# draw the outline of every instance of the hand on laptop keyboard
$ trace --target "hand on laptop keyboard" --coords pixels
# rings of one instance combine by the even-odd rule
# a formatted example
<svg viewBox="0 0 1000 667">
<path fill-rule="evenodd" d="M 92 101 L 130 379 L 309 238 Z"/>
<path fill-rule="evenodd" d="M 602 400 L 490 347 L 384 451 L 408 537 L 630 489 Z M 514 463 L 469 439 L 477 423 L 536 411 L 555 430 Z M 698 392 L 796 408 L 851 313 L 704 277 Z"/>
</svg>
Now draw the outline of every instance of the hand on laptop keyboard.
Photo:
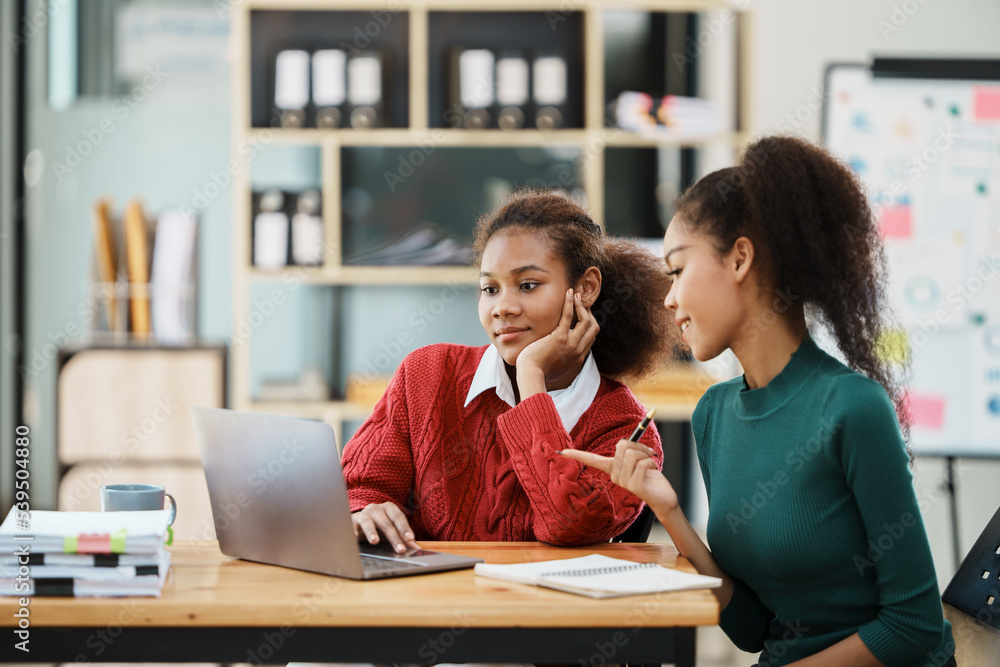
<svg viewBox="0 0 1000 667">
<path fill-rule="evenodd" d="M 405 514 L 392 502 L 377 504 L 370 504 L 363 509 L 352 514 L 352 521 L 355 535 L 359 540 L 366 539 L 371 544 L 378 544 L 383 536 L 388 544 L 398 553 L 403 553 L 409 549 L 419 549 L 419 545 L 415 541 L 413 531 Z"/>
</svg>

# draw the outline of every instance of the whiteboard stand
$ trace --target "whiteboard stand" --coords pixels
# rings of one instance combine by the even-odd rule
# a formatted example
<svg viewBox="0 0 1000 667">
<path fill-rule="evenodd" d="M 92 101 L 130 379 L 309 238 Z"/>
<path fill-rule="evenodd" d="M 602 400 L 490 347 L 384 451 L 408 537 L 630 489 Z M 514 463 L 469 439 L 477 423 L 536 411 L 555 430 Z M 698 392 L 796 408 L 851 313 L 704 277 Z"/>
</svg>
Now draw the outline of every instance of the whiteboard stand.
<svg viewBox="0 0 1000 667">
<path fill-rule="evenodd" d="M 952 533 L 952 546 L 954 567 L 957 570 L 962 560 L 960 546 L 957 504 L 957 495 L 954 474 L 954 469 L 956 458 L 953 456 L 946 456 L 947 475 L 946 488 L 949 496 Z"/>
</svg>

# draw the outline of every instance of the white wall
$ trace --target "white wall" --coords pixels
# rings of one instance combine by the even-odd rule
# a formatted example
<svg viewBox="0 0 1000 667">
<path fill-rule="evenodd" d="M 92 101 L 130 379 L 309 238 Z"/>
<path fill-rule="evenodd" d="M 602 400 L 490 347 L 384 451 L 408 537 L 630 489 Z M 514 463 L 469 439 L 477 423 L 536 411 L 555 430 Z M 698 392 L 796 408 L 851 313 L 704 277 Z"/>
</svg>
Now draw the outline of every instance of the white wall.
<svg viewBox="0 0 1000 667">
<path fill-rule="evenodd" d="M 813 0 L 759 0 L 751 3 L 755 20 L 754 56 L 755 65 L 753 98 L 758 132 L 774 131 L 785 116 L 807 102 L 814 89 L 822 93 L 824 67 L 833 62 L 869 63 L 873 55 L 904 57 L 1000 57 L 1000 3 L 993 0 Z M 805 134 L 819 138 L 821 117 L 818 113 L 800 128 Z"/>
</svg>

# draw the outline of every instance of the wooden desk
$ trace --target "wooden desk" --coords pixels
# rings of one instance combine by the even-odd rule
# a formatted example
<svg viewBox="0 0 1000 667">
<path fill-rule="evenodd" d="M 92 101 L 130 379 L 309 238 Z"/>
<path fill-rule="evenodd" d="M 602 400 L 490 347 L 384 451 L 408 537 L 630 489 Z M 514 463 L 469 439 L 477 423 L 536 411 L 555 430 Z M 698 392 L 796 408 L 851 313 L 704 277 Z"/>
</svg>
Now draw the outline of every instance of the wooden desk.
<svg viewBox="0 0 1000 667">
<path fill-rule="evenodd" d="M 30 603 L 30 654 L 14 649 L 10 631 L 0 648 L 0 660 L 22 662 L 103 662 L 107 661 L 283 663 L 289 661 L 364 662 L 530 662 L 601 666 L 610 663 L 674 663 L 694 667 L 695 626 L 717 624 L 720 610 L 712 592 L 704 590 L 597 600 L 551 590 L 476 577 L 471 569 L 364 583 L 231 559 L 220 554 L 215 541 L 189 541 L 172 546 L 172 568 L 161 598 L 33 598 Z M 671 546 L 656 544 L 609 544 L 571 549 L 528 543 L 424 543 L 425 547 L 481 557 L 492 563 L 522 562 L 597 553 L 695 571 Z M 15 626 L 16 598 L 0 598 L 0 627 Z"/>
</svg>

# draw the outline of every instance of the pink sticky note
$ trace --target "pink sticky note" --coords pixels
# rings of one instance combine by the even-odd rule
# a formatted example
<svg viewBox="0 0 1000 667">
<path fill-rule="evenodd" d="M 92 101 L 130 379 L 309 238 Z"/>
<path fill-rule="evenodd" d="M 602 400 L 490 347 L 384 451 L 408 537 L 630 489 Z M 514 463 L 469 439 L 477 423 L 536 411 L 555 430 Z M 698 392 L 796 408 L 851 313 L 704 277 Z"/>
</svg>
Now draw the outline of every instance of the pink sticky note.
<svg viewBox="0 0 1000 667">
<path fill-rule="evenodd" d="M 944 425 L 947 397 L 940 395 L 918 392 L 909 392 L 906 396 L 906 404 L 911 416 L 913 426 L 940 431 Z"/>
<path fill-rule="evenodd" d="M 1000 86 L 973 86 L 972 90 L 973 102 L 973 121 L 1000 121 Z"/>
<path fill-rule="evenodd" d="M 94 553 L 99 554 L 104 554 L 111 553 L 110 542 L 110 534 L 98 534 L 79 534 L 77 544 L 77 553 L 84 554 Z"/>
<path fill-rule="evenodd" d="M 912 237 L 912 216 L 910 203 L 885 206 L 882 210 L 879 222 L 882 233 L 884 237 L 897 239 L 908 238 Z"/>
</svg>

